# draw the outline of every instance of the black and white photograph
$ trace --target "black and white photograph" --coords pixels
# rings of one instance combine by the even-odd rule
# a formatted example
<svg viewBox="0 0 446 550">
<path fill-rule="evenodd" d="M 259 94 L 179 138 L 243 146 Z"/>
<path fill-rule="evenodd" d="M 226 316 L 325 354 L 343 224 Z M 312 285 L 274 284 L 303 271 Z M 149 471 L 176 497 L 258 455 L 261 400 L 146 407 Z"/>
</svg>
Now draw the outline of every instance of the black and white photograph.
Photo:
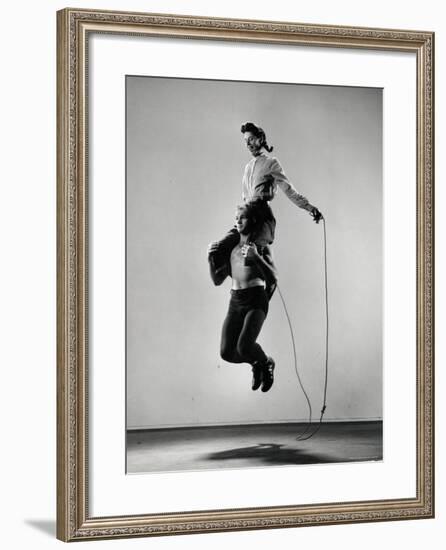
<svg viewBox="0 0 446 550">
<path fill-rule="evenodd" d="M 446 305 L 445 186 L 446 86 L 446 20 L 441 2 L 424 2 L 244 0 L 85 0 L 74 2 L 5 2 L 2 32 L 2 266 L 2 546 L 8 550 L 61 550 L 63 543 L 82 542 L 85 549 L 148 550 L 388 550 L 441 550 L 446 539 L 446 495 L 444 488 L 446 392 Z"/>
<path fill-rule="evenodd" d="M 126 75 L 126 472 L 130 474 L 272 467 L 383 460 L 383 92 L 381 88 L 337 86 Z"/>
</svg>

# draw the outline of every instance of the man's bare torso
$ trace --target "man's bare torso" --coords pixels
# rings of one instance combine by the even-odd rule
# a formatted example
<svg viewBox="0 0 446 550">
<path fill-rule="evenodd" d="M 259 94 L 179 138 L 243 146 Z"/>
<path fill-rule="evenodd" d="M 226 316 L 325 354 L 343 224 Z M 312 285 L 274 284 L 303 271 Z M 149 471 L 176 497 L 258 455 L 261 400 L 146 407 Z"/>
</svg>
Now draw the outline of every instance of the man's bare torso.
<svg viewBox="0 0 446 550">
<path fill-rule="evenodd" d="M 264 280 L 259 276 L 259 272 L 253 262 L 249 260 L 248 265 L 245 265 L 245 259 L 242 254 L 242 244 L 239 244 L 232 250 L 230 259 L 232 280 L 232 288 L 235 290 L 243 289 L 258 286 L 265 286 Z"/>
</svg>

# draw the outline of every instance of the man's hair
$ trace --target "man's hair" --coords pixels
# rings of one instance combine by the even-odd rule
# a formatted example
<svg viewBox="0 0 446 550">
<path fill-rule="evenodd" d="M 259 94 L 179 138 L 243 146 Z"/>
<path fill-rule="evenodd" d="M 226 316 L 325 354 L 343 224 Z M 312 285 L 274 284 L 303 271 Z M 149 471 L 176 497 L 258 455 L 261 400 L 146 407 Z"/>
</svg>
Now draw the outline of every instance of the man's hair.
<svg viewBox="0 0 446 550">
<path fill-rule="evenodd" d="M 268 152 L 272 152 L 273 148 L 267 144 L 266 135 L 263 129 L 251 122 L 247 122 L 241 126 L 241 133 L 250 132 L 256 137 L 261 139 L 261 144 Z"/>
<path fill-rule="evenodd" d="M 248 219 L 248 226 L 251 233 L 256 230 L 257 230 L 258 226 L 262 221 L 261 216 L 256 203 L 248 203 L 244 204 L 237 205 L 236 210 L 239 211 L 244 211 Z"/>
</svg>

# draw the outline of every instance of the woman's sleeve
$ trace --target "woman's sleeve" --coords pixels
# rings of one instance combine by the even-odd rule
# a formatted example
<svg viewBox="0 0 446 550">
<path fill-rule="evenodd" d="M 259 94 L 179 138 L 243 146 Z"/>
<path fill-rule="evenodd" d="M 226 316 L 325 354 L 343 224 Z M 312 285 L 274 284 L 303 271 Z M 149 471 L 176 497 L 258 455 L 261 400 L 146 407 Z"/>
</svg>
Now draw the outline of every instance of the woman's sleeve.
<svg viewBox="0 0 446 550">
<path fill-rule="evenodd" d="M 310 203 L 305 196 L 301 195 L 294 187 L 288 179 L 283 170 L 279 162 L 276 158 L 272 158 L 271 169 L 271 174 L 274 178 L 275 183 L 277 184 L 291 201 L 292 202 L 299 207 L 308 211 L 311 211 L 313 207 Z"/>
</svg>

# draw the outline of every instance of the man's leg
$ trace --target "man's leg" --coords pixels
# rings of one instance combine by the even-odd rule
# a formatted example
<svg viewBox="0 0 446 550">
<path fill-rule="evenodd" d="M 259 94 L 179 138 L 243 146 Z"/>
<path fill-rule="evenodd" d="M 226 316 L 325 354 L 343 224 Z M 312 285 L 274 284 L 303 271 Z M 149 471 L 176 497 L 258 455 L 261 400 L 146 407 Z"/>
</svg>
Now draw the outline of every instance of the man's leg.
<svg viewBox="0 0 446 550">
<path fill-rule="evenodd" d="M 252 365 L 253 373 L 253 380 L 252 389 L 256 391 L 262 384 L 262 391 L 265 392 L 269 390 L 273 384 L 274 380 L 274 370 L 275 364 L 273 359 L 267 356 L 256 340 L 260 333 L 263 323 L 266 318 L 266 312 L 262 309 L 253 309 L 248 312 L 245 317 L 243 326 L 237 344 L 237 350 L 240 357 Z"/>
<path fill-rule="evenodd" d="M 241 331 L 236 345 L 238 354 L 242 358 L 247 362 L 251 364 L 259 363 L 261 364 L 266 362 L 268 358 L 261 347 L 256 340 L 259 335 L 265 319 L 266 315 L 264 311 L 260 309 L 253 309 L 246 314 Z"/>
<path fill-rule="evenodd" d="M 220 353 L 222 358 L 226 361 L 233 363 L 251 363 L 253 375 L 252 384 L 252 389 L 257 390 L 263 382 L 263 376 L 264 364 L 268 359 L 261 348 L 255 341 L 265 318 L 265 313 L 261 310 L 256 310 L 256 314 L 250 314 L 247 320 L 244 311 L 238 311 L 230 306 L 228 313 L 223 324 L 221 340 L 221 348 Z M 247 354 L 247 356 L 241 355 L 240 351 Z M 249 359 L 252 357 L 257 357 L 257 359 Z"/>
<path fill-rule="evenodd" d="M 264 289 L 258 295 L 251 298 L 253 303 L 252 310 L 239 304 L 237 299 L 232 298 L 229 307 L 222 329 L 220 354 L 223 359 L 232 363 L 248 363 L 252 364 L 253 376 L 252 389 L 257 390 L 262 383 L 262 391 L 268 391 L 273 383 L 274 360 L 266 355 L 260 345 L 256 341 L 262 327 L 268 311 L 268 302 Z"/>
<path fill-rule="evenodd" d="M 237 347 L 237 343 L 239 339 L 240 333 L 243 327 L 244 317 L 240 312 L 236 311 L 230 305 L 229 310 L 223 323 L 221 338 L 220 353 L 221 356 L 225 361 L 233 363 L 241 363 L 245 360 L 238 354 Z"/>
</svg>

